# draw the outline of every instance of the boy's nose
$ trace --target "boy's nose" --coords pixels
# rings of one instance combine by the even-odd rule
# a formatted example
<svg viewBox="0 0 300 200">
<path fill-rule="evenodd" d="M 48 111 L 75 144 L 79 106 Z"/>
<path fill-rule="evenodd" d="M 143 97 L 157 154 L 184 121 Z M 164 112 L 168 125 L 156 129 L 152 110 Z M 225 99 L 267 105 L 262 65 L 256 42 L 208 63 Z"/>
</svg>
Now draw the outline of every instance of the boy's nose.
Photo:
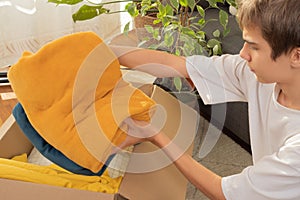
<svg viewBox="0 0 300 200">
<path fill-rule="evenodd" d="M 250 53 L 249 55 L 247 48 L 248 50 L 247 43 L 245 42 L 241 50 L 240 51 L 239 55 L 248 62 L 252 61 L 251 60 L 251 58 Z"/>
</svg>

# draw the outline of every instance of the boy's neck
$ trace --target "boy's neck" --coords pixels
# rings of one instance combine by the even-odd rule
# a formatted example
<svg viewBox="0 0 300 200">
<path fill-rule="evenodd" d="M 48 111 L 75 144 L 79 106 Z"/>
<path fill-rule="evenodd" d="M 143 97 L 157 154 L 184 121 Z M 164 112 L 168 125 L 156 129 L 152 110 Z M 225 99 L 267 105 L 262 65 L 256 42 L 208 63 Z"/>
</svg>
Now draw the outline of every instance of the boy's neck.
<svg viewBox="0 0 300 200">
<path fill-rule="evenodd" d="M 280 89 L 277 100 L 278 102 L 279 103 L 284 106 L 291 109 L 300 110 L 300 93 L 299 89 L 296 89 L 296 91 L 281 89 Z"/>
</svg>

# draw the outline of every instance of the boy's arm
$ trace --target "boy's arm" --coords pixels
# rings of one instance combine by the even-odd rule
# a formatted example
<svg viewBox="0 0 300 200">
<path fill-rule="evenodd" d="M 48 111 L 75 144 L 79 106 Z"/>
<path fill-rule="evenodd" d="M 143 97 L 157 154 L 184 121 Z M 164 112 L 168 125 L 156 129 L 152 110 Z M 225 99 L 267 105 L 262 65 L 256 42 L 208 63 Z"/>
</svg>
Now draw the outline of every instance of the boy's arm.
<svg viewBox="0 0 300 200">
<path fill-rule="evenodd" d="M 132 69 L 136 69 L 141 71 L 146 72 L 156 77 L 172 77 L 179 76 L 189 78 L 186 68 L 186 59 L 183 57 L 177 56 L 166 52 L 140 48 L 134 47 L 125 46 L 109 45 L 111 49 L 117 56 L 121 65 Z"/>
<path fill-rule="evenodd" d="M 127 137 L 124 143 L 119 146 L 121 149 L 131 145 L 146 141 L 150 141 L 155 145 L 163 150 L 166 155 L 172 160 L 175 165 L 187 179 L 207 196 L 211 199 L 218 200 L 226 200 L 222 190 L 221 177 L 206 168 L 202 165 L 196 161 L 188 154 L 184 152 L 173 143 L 168 136 L 166 136 L 163 132 L 147 122 L 133 120 L 129 118 L 123 121 L 128 127 L 127 133 Z"/>
<path fill-rule="evenodd" d="M 174 163 L 175 165 L 188 180 L 204 194 L 211 199 L 220 200 L 226 200 L 222 190 L 221 177 L 211 171 L 193 159 L 190 155 L 186 153 L 182 153 L 182 152 L 175 144 L 171 143 L 171 140 L 162 132 L 151 138 L 152 143 L 161 148 Z M 182 155 L 179 157 L 178 159 L 178 155 Z"/>
<path fill-rule="evenodd" d="M 124 143 L 123 143 L 117 148 L 111 153 L 113 153 L 128 146 L 149 140 L 155 145 L 163 150 L 166 155 L 172 160 L 175 165 L 188 180 L 204 194 L 211 199 L 218 200 L 226 200 L 222 190 L 221 177 L 206 168 L 202 165 L 196 161 L 188 154 L 184 152 L 180 149 L 162 132 L 155 134 L 156 131 L 152 131 L 148 129 L 146 129 L 141 131 L 144 133 L 137 133 L 140 131 L 138 130 L 134 133 L 130 133 L 127 137 Z M 147 135 L 148 138 L 141 138 L 141 134 Z"/>
</svg>

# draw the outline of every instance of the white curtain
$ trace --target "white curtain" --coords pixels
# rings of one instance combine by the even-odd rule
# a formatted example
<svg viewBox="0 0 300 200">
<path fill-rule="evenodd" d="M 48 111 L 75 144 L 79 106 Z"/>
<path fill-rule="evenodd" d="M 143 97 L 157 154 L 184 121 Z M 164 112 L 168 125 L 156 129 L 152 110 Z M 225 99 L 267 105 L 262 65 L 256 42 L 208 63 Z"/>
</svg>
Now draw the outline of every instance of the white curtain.
<svg viewBox="0 0 300 200">
<path fill-rule="evenodd" d="M 0 68 L 6 66 L 10 65 L 16 62 L 23 52 L 25 50 L 33 52 L 37 51 L 44 44 L 54 39 L 73 32 L 89 30 L 96 32 L 98 35 L 104 39 L 120 33 L 120 18 L 117 14 L 101 16 L 91 20 L 77 23 L 73 23 L 71 16 L 76 7 L 64 6 L 57 6 L 52 3 L 48 3 L 47 0 L 0 0 Z"/>
</svg>

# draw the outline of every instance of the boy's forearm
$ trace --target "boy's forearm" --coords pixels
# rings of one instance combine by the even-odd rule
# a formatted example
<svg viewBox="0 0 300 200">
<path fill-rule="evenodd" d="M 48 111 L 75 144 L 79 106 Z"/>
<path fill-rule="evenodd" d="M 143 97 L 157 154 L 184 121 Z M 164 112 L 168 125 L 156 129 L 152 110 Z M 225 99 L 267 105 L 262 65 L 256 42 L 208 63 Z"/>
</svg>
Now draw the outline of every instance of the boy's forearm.
<svg viewBox="0 0 300 200">
<path fill-rule="evenodd" d="M 181 151 L 176 145 L 177 144 L 172 144 L 170 140 L 167 136 L 161 133 L 153 137 L 152 142 L 157 146 L 163 149 L 163 150 L 174 163 L 176 166 L 188 180 L 200 190 L 207 196 L 211 199 L 225 200 L 224 193 L 223 195 L 221 184 L 221 177 L 209 170 L 199 163 L 194 160 L 190 155 L 186 153 Z"/>
<path fill-rule="evenodd" d="M 188 77 L 185 64 L 185 58 L 173 55 L 166 52 L 159 51 L 139 48 L 135 47 L 119 46 L 114 45 L 110 45 L 111 50 L 115 53 L 119 60 L 120 64 L 124 66 L 132 69 L 136 69 L 150 74 L 157 77 L 176 77 L 174 76 Z"/>
</svg>

